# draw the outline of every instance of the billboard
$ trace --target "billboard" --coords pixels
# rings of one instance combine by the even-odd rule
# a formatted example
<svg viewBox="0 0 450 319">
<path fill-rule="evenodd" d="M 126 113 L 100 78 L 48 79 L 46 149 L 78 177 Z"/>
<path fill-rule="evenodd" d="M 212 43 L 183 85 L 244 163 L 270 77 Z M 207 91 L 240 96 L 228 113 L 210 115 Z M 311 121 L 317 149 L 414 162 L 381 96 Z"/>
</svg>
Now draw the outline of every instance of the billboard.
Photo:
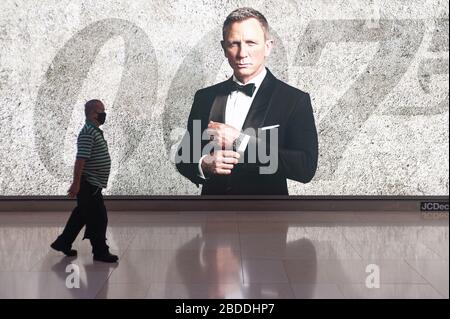
<svg viewBox="0 0 450 319">
<path fill-rule="evenodd" d="M 71 183 L 76 152 L 77 137 L 85 121 L 84 104 L 91 99 L 103 100 L 108 117 L 102 128 L 111 156 L 111 170 L 105 195 L 198 195 L 203 188 L 182 175 L 176 164 L 176 153 L 185 134 L 195 94 L 199 90 L 230 79 L 234 72 L 221 47 L 223 21 L 237 7 L 250 6 L 264 14 L 269 24 L 273 47 L 266 63 L 267 69 L 277 79 L 308 94 L 314 118 L 318 142 L 317 166 L 312 177 L 304 180 L 286 177 L 289 195 L 449 195 L 449 139 L 448 112 L 449 26 L 447 1 L 280 1 L 229 1 L 222 4 L 206 1 L 10 1 L 0 3 L 0 196 L 64 195 Z M 278 122 L 259 125 L 277 128 Z M 273 102 L 272 110 L 275 115 L 278 110 Z M 276 167 L 285 165 L 281 159 Z"/>
</svg>

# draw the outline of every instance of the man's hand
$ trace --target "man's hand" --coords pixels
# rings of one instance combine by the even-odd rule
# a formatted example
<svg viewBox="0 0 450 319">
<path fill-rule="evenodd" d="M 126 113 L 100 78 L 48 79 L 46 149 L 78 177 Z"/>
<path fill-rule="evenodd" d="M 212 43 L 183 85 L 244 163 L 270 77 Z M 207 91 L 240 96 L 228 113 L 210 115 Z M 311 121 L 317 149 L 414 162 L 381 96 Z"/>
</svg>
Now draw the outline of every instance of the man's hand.
<svg viewBox="0 0 450 319">
<path fill-rule="evenodd" d="M 219 175 L 229 175 L 235 164 L 237 165 L 240 154 L 236 152 L 228 150 L 219 150 L 210 155 L 205 156 L 202 161 L 201 166 L 203 172 L 208 174 Z"/>
<path fill-rule="evenodd" d="M 80 185 L 81 184 L 73 182 L 68 191 L 68 197 L 71 198 L 75 198 L 78 193 L 80 189 Z"/>
<path fill-rule="evenodd" d="M 212 141 L 217 144 L 223 149 L 232 149 L 233 142 L 238 138 L 241 132 L 235 128 L 229 125 L 222 123 L 210 121 L 208 125 L 207 133 L 211 136 Z"/>
</svg>

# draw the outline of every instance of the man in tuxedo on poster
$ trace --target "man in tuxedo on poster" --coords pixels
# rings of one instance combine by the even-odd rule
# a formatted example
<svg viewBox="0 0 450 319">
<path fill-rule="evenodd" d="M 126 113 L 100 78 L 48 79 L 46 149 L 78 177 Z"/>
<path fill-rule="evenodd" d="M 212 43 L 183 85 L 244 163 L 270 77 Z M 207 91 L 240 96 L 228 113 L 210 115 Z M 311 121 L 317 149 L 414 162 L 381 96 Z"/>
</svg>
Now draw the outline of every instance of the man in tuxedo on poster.
<svg viewBox="0 0 450 319">
<path fill-rule="evenodd" d="M 268 22 L 261 13 L 251 8 L 239 8 L 230 13 L 223 25 L 223 39 L 221 43 L 225 55 L 233 71 L 233 76 L 225 81 L 196 92 L 187 125 L 187 131 L 178 147 L 175 159 L 177 168 L 180 173 L 198 186 L 202 185 L 202 195 L 288 195 L 287 179 L 308 183 L 315 175 L 318 157 L 318 146 L 317 133 L 309 94 L 278 80 L 265 65 L 273 45 L 270 35 Z"/>
</svg>

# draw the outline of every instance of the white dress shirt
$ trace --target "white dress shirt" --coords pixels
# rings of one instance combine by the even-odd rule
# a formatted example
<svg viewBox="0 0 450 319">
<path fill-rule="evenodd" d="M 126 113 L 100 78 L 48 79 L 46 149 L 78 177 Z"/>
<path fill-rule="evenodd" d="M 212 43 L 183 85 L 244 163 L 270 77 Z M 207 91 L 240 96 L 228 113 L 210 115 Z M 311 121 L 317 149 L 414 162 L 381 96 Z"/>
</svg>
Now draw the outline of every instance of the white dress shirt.
<svg viewBox="0 0 450 319">
<path fill-rule="evenodd" d="M 255 83 L 255 91 L 251 97 L 240 91 L 234 91 L 229 94 L 226 105 L 225 114 L 225 124 L 229 125 L 241 131 L 246 118 L 252 103 L 267 73 L 265 67 L 260 73 L 248 82 L 246 84 Z M 250 136 L 246 135 L 237 149 L 238 153 L 243 153 L 247 147 Z M 200 159 L 198 167 L 199 171 L 199 176 L 205 179 L 201 166 L 202 160 L 207 155 L 203 155 Z M 233 81 L 241 85 L 245 85 L 241 83 L 233 74 Z"/>
</svg>

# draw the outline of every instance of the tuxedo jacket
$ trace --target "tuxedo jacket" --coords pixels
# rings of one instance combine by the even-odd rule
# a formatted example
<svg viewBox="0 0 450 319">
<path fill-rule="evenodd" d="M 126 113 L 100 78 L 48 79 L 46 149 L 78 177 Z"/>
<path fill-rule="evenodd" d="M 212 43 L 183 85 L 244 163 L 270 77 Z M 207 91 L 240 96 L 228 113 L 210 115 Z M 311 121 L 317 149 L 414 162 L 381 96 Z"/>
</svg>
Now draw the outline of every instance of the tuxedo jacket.
<svg viewBox="0 0 450 319">
<path fill-rule="evenodd" d="M 201 151 L 209 141 L 194 135 L 193 124 L 194 120 L 200 123 L 201 133 L 206 129 L 210 120 L 225 123 L 225 110 L 229 92 L 228 88 L 232 78 L 218 84 L 200 90 L 196 92 L 187 125 L 187 132 L 178 147 L 175 159 L 177 168 L 180 173 L 198 186 L 202 185 L 202 195 L 288 195 L 287 178 L 303 183 L 310 182 L 316 172 L 318 156 L 318 146 L 317 133 L 309 94 L 293 87 L 277 79 L 268 69 L 267 73 L 252 103 L 243 125 L 242 131 L 252 127 L 256 133 L 263 127 L 278 126 L 278 147 L 273 147 L 273 141 L 268 145 L 269 138 L 262 140 L 259 133 L 252 135 L 243 158 L 232 170 L 230 175 L 206 175 L 206 180 L 199 176 L 198 164 L 202 155 L 209 154 L 208 149 L 200 153 L 194 151 L 194 144 L 201 145 Z M 270 165 L 259 160 L 253 161 L 254 157 L 249 156 L 248 151 L 260 148 L 263 142 L 267 148 L 266 155 L 270 151 L 275 153 L 278 163 L 275 173 L 269 174 L 261 174 L 261 167 Z"/>
</svg>

